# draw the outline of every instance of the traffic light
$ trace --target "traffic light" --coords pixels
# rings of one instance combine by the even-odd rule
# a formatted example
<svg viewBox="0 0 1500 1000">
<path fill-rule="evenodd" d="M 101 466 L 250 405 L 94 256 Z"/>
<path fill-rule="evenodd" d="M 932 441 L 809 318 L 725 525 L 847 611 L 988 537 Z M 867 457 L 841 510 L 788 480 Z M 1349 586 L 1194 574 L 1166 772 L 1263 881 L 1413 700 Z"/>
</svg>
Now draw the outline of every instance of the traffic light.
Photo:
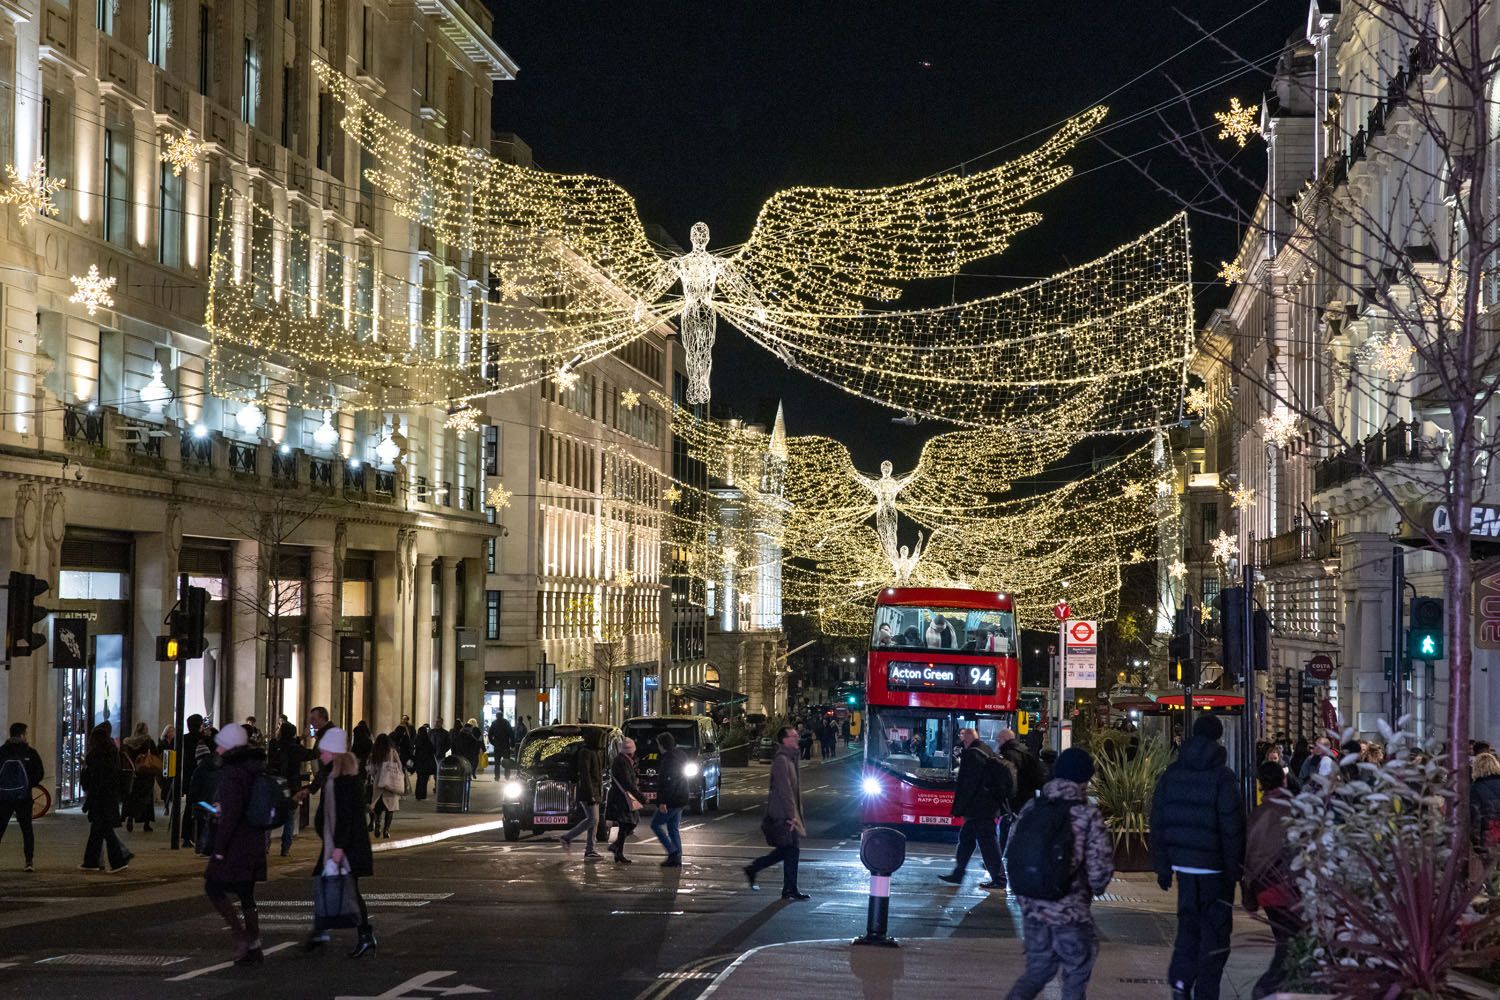
<svg viewBox="0 0 1500 1000">
<path fill-rule="evenodd" d="M 1411 602 L 1407 647 L 1407 654 L 1411 659 L 1432 661 L 1444 658 L 1443 600 L 1439 598 L 1427 597 L 1414 597 Z"/>
<path fill-rule="evenodd" d="M 1174 621 L 1174 631 L 1169 643 L 1169 658 L 1173 682 L 1181 686 L 1197 686 L 1199 677 L 1199 648 L 1197 630 L 1192 620 L 1193 611 L 1191 598 L 1188 598 L 1184 607 L 1177 610 Z"/>
<path fill-rule="evenodd" d="M 846 701 L 848 705 L 855 705 L 857 700 L 856 695 L 851 693 L 846 696 Z"/>
<path fill-rule="evenodd" d="M 51 613 L 46 609 L 35 606 L 36 599 L 49 591 L 48 584 L 32 575 L 11 570 L 8 581 L 8 612 L 5 636 L 5 653 L 7 658 L 28 657 L 46 645 L 45 634 L 32 630 Z"/>
<path fill-rule="evenodd" d="M 1268 613 L 1261 609 L 1255 609 L 1252 620 L 1252 668 L 1257 671 L 1268 671 L 1270 667 L 1269 647 L 1270 619 Z"/>
<path fill-rule="evenodd" d="M 1245 668 L 1244 629 L 1244 587 L 1231 587 L 1221 591 L 1216 599 L 1220 613 L 1222 662 L 1226 674 L 1236 677 L 1242 676 Z"/>
<path fill-rule="evenodd" d="M 188 587 L 184 611 L 180 617 L 181 631 L 178 637 L 183 647 L 181 652 L 183 659 L 195 659 L 201 657 L 207 648 L 205 633 L 208 592 L 202 587 Z"/>
</svg>

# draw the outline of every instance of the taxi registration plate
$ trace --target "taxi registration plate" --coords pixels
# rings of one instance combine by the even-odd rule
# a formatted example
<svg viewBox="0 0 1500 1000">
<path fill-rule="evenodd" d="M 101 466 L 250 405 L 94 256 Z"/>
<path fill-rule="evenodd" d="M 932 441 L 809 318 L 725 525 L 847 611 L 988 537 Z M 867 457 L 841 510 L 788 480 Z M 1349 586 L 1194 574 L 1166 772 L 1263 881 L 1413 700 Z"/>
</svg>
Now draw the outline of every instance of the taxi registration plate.
<svg viewBox="0 0 1500 1000">
<path fill-rule="evenodd" d="M 567 815 L 538 815 L 534 817 L 534 825 L 565 825 L 568 821 Z"/>
</svg>

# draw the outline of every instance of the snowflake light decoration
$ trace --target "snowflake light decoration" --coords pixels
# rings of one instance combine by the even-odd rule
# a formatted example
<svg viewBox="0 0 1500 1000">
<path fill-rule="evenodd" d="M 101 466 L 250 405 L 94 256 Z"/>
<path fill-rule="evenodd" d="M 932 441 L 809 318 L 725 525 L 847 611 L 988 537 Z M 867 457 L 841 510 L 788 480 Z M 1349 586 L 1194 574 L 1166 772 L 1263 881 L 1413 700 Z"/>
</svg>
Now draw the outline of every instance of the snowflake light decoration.
<svg viewBox="0 0 1500 1000">
<path fill-rule="evenodd" d="M 676 503 L 682 498 L 682 492 L 677 486 L 669 486 L 663 490 L 663 496 L 669 503 Z"/>
<path fill-rule="evenodd" d="M 1239 553 L 1238 540 L 1221 530 L 1211 545 L 1216 561 L 1226 565 Z"/>
<path fill-rule="evenodd" d="M 1233 509 L 1240 511 L 1246 511 L 1256 506 L 1257 502 L 1255 491 L 1247 486 L 1241 486 L 1229 491 Z"/>
<path fill-rule="evenodd" d="M 481 411 L 471 406 L 466 406 L 449 414 L 444 423 L 444 428 L 455 430 L 460 433 L 475 432 L 479 430 L 479 419 L 482 415 Z"/>
<path fill-rule="evenodd" d="M 37 217 L 55 217 L 60 213 L 51 196 L 65 186 L 65 179 L 46 177 L 46 160 L 38 157 L 25 177 L 20 176 L 14 165 L 6 165 L 8 185 L 5 191 L 0 193 L 0 204 L 11 204 L 17 207 L 20 224 L 24 227 Z"/>
<path fill-rule="evenodd" d="M 1136 498 L 1143 494 L 1145 489 L 1144 484 L 1137 481 L 1133 481 L 1126 484 L 1122 489 L 1123 496 L 1127 498 Z"/>
<path fill-rule="evenodd" d="M 487 505 L 497 510 L 507 508 L 511 505 L 512 492 L 499 485 L 491 487 L 486 493 Z"/>
<path fill-rule="evenodd" d="M 628 410 L 632 410 L 639 404 L 640 398 L 640 393 L 633 389 L 623 389 L 620 394 L 620 405 Z"/>
<path fill-rule="evenodd" d="M 76 290 L 68 300 L 73 303 L 85 305 L 87 314 L 91 316 L 95 315 L 100 307 L 109 308 L 113 307 L 115 301 L 108 291 L 116 285 L 117 279 L 113 276 L 106 277 L 100 274 L 97 265 L 91 264 L 88 273 L 82 277 L 71 275 L 70 279 Z"/>
<path fill-rule="evenodd" d="M 1184 398 L 1184 405 L 1187 413 L 1205 416 L 1210 412 L 1210 401 L 1206 389 L 1196 388 L 1188 391 Z"/>
<path fill-rule="evenodd" d="M 1387 336 L 1368 344 L 1364 353 L 1367 361 L 1374 369 L 1382 373 L 1390 381 L 1401 381 L 1415 372 L 1413 361 L 1415 349 L 1408 339 L 1393 331 Z"/>
<path fill-rule="evenodd" d="M 558 370 L 554 377 L 559 387 L 564 390 L 571 390 L 576 387 L 580 377 L 579 373 L 574 370 L 571 367 L 565 366 Z"/>
<path fill-rule="evenodd" d="M 1175 559 L 1169 565 L 1167 570 L 1169 577 L 1179 580 L 1185 578 L 1187 570 L 1186 566 L 1181 559 Z"/>
<path fill-rule="evenodd" d="M 1219 140 L 1234 139 L 1240 148 L 1244 148 L 1250 135 L 1259 133 L 1260 129 L 1257 121 L 1258 105 L 1242 106 L 1238 97 L 1231 97 L 1229 107 L 1226 111 L 1215 111 L 1213 117 L 1222 126 L 1218 136 Z"/>
<path fill-rule="evenodd" d="M 159 157 L 162 162 L 171 166 L 173 177 L 181 176 L 184 171 L 194 171 L 207 151 L 208 143 L 195 137 L 190 129 L 179 134 L 163 133 L 163 147 Z"/>
<path fill-rule="evenodd" d="M 1247 270 L 1237 261 L 1221 261 L 1221 266 L 1217 273 L 1217 277 L 1221 279 L 1226 285 L 1234 285 L 1242 282 L 1247 274 Z"/>
<path fill-rule="evenodd" d="M 1283 404 L 1277 404 L 1271 415 L 1260 418 L 1261 427 L 1266 438 L 1275 446 L 1281 448 L 1287 447 L 1296 438 L 1298 419 L 1297 414 Z"/>
</svg>

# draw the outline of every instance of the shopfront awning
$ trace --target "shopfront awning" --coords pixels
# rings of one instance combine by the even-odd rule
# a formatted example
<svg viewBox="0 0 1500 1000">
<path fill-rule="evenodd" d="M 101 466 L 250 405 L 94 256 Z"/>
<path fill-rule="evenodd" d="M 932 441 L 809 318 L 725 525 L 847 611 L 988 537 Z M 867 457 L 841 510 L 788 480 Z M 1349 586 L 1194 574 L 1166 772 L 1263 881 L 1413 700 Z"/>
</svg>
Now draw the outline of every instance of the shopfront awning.
<svg viewBox="0 0 1500 1000">
<path fill-rule="evenodd" d="M 707 703 L 728 704 L 747 700 L 747 695 L 718 687 L 704 684 L 697 684 L 674 689 L 673 694 L 694 701 L 698 701 Z"/>
</svg>

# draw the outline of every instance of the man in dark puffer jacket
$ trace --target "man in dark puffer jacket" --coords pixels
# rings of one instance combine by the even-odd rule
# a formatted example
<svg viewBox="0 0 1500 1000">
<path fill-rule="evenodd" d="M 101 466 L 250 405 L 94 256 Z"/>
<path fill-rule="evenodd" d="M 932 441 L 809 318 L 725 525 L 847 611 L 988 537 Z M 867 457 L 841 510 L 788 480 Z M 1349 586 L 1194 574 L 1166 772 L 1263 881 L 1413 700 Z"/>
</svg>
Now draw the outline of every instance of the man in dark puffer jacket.
<svg viewBox="0 0 1500 1000">
<path fill-rule="evenodd" d="M 1232 925 L 1234 885 L 1240 880 L 1245 848 L 1245 822 L 1236 775 L 1225 764 L 1226 750 L 1218 743 L 1224 728 L 1217 716 L 1202 715 L 1194 722 L 1191 738 L 1183 745 L 1177 760 L 1167 768 L 1157 783 L 1152 801 L 1150 835 L 1153 864 L 1162 890 L 1169 889 L 1175 872 L 1178 881 L 1177 932 L 1169 970 L 1174 1000 L 1218 1000 L 1222 973 L 1228 958 Z"/>
</svg>

